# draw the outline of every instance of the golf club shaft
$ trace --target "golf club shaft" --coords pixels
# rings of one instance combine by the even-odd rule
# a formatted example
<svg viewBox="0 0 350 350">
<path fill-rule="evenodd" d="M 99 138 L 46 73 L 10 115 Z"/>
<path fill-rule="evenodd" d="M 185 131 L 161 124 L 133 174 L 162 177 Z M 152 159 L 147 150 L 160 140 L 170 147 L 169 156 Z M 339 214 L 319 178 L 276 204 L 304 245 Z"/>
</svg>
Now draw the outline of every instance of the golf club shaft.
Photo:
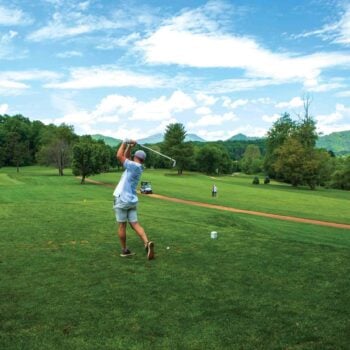
<svg viewBox="0 0 350 350">
<path fill-rule="evenodd" d="M 176 164 L 176 160 L 172 158 L 157 151 L 146 146 L 139 144 L 138 145 L 140 146 L 155 153 L 172 161 L 173 161 L 173 168 Z"/>
</svg>

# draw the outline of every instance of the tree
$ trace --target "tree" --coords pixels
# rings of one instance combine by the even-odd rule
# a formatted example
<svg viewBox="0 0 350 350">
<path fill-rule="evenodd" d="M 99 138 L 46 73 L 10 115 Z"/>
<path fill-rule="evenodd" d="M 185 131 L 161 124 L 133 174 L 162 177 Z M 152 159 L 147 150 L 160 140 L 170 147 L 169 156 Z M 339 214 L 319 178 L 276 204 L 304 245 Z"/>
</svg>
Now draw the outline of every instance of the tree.
<svg viewBox="0 0 350 350">
<path fill-rule="evenodd" d="M 340 164 L 337 170 L 333 172 L 332 176 L 331 177 L 331 184 L 330 182 L 331 187 L 346 190 L 350 190 L 350 156 L 345 159 L 342 159 Z"/>
<path fill-rule="evenodd" d="M 266 153 L 264 161 L 264 169 L 270 177 L 277 177 L 275 170 L 275 163 L 277 159 L 276 151 L 285 141 L 292 133 L 296 127 L 296 123 L 293 121 L 288 113 L 284 113 L 273 125 L 271 129 L 268 132 L 266 142 Z"/>
<path fill-rule="evenodd" d="M 331 169 L 330 156 L 326 151 L 307 147 L 304 146 L 301 141 L 296 138 L 291 136 L 276 151 L 277 159 L 275 163 L 275 170 L 279 177 L 295 186 L 306 184 L 313 190 L 318 185 L 324 184 L 329 177 Z"/>
<path fill-rule="evenodd" d="M 301 143 L 296 138 L 289 137 L 275 152 L 277 158 L 274 164 L 274 169 L 276 173 L 286 181 L 290 183 L 295 187 L 303 183 L 303 169 L 304 155 L 305 151 Z"/>
<path fill-rule="evenodd" d="M 249 144 L 251 145 L 248 145 L 241 161 L 241 167 L 244 172 L 248 174 L 253 174 L 261 171 L 262 165 L 261 153 L 259 147 L 255 145 Z"/>
<path fill-rule="evenodd" d="M 21 165 L 31 164 L 32 160 L 29 148 L 30 123 L 29 119 L 25 118 L 21 115 L 16 115 L 12 117 L 6 115 L 0 117 L 1 132 L 1 136 L 0 145 L 2 149 L 1 153 L 3 154 L 3 163 L 6 165 L 11 165 L 16 166 L 18 172 Z"/>
<path fill-rule="evenodd" d="M 169 124 L 166 128 L 165 136 L 164 137 L 164 141 L 161 147 L 162 153 L 166 154 L 172 158 L 176 159 L 176 167 L 180 176 L 184 169 L 188 167 L 193 160 L 193 156 L 194 152 L 192 143 L 188 142 L 184 143 L 186 132 L 184 125 L 180 123 L 175 123 L 173 124 Z"/>
<path fill-rule="evenodd" d="M 25 163 L 25 162 L 29 157 L 29 148 L 28 141 L 22 140 L 20 134 L 16 132 L 10 132 L 7 134 L 6 153 L 10 164 L 16 166 L 17 170 L 18 173 L 19 171 L 19 167 Z"/>
<path fill-rule="evenodd" d="M 58 127 L 51 124 L 42 135 L 42 141 L 44 144 L 40 150 L 37 155 L 38 162 L 42 164 L 55 166 L 58 170 L 59 176 L 63 176 L 65 168 L 70 165 L 72 154 L 72 147 L 77 137 L 74 133 L 72 126 L 62 124 Z"/>
<path fill-rule="evenodd" d="M 217 146 L 213 145 L 207 145 L 202 148 L 199 151 L 196 158 L 198 170 L 205 173 L 209 174 L 220 173 L 232 173 L 232 161 L 229 156 L 226 150 Z"/>
<path fill-rule="evenodd" d="M 82 136 L 79 141 L 79 142 L 75 144 L 73 148 L 73 152 L 72 171 L 75 176 L 81 176 L 81 184 L 85 184 L 85 178 L 88 176 L 98 174 L 109 170 L 110 158 L 110 152 L 108 148 L 103 141 L 95 141 L 89 136 Z"/>
</svg>

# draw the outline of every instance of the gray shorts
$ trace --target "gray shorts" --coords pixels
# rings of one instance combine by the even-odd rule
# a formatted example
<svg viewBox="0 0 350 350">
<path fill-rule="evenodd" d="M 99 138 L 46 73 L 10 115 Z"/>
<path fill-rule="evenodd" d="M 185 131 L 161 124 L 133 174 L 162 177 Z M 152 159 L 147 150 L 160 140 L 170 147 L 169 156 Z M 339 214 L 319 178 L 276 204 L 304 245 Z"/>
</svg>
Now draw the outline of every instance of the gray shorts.
<svg viewBox="0 0 350 350">
<path fill-rule="evenodd" d="M 119 197 L 114 197 L 113 210 L 114 208 L 117 222 L 129 222 L 133 223 L 138 222 L 137 213 L 137 208 L 135 204 L 131 204 L 121 201 Z"/>
</svg>

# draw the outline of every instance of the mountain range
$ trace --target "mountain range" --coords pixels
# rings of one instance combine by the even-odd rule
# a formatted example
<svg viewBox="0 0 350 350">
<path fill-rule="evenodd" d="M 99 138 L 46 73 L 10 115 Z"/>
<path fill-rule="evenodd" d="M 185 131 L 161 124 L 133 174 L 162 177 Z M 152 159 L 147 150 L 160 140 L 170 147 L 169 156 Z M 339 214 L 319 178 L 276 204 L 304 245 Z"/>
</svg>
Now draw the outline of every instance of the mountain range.
<svg viewBox="0 0 350 350">
<path fill-rule="evenodd" d="M 328 135 L 320 136 L 316 144 L 318 148 L 322 148 L 333 151 L 337 155 L 350 154 L 350 130 L 348 131 L 335 132 Z M 113 147 L 120 145 L 121 140 L 99 134 L 93 134 L 91 138 L 98 140 L 102 139 L 107 144 Z M 138 143 L 143 144 L 153 144 L 158 143 L 163 141 L 164 135 L 160 133 L 138 140 Z M 227 141 L 247 141 L 261 139 L 258 137 L 252 137 L 239 133 L 226 140 Z M 207 142 L 207 141 L 195 134 L 190 134 L 186 135 L 185 141 Z"/>
</svg>

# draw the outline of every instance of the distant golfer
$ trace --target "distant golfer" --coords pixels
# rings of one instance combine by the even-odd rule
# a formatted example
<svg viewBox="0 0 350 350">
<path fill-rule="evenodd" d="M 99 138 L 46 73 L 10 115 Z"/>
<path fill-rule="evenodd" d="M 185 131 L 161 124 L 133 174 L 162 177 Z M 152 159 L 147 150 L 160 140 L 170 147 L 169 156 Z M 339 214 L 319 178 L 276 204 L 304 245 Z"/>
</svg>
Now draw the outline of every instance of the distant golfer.
<svg viewBox="0 0 350 350">
<path fill-rule="evenodd" d="M 216 197 L 217 195 L 217 186 L 214 184 L 212 188 L 212 197 Z"/>
<path fill-rule="evenodd" d="M 142 226 L 138 223 L 137 212 L 137 207 L 138 199 L 136 190 L 143 171 L 143 167 L 142 165 L 146 157 L 146 153 L 141 150 L 135 152 L 133 160 L 130 159 L 131 148 L 136 145 L 136 141 L 126 139 L 119 148 L 116 155 L 118 160 L 121 162 L 125 170 L 113 194 L 114 196 L 114 208 L 118 225 L 118 233 L 122 249 L 120 256 L 123 257 L 127 257 L 134 254 L 126 247 L 126 230 L 127 222 L 143 241 L 147 254 L 147 258 L 150 260 L 154 258 L 154 243 L 148 240 L 147 236 Z"/>
</svg>

